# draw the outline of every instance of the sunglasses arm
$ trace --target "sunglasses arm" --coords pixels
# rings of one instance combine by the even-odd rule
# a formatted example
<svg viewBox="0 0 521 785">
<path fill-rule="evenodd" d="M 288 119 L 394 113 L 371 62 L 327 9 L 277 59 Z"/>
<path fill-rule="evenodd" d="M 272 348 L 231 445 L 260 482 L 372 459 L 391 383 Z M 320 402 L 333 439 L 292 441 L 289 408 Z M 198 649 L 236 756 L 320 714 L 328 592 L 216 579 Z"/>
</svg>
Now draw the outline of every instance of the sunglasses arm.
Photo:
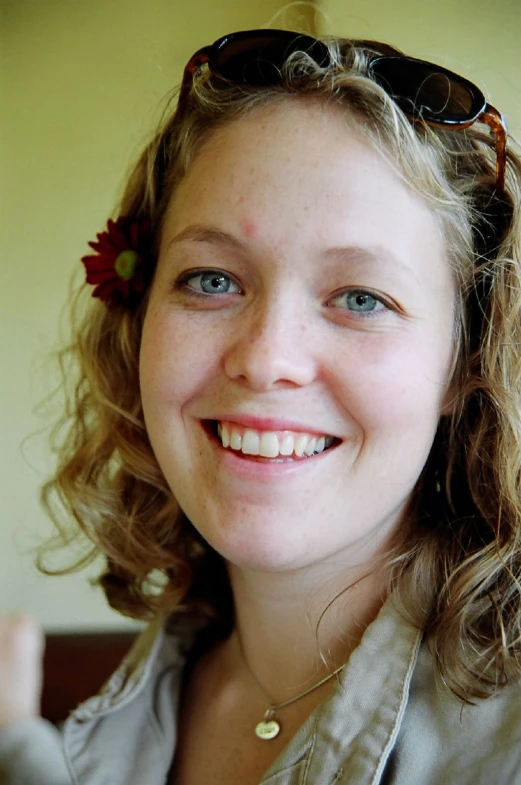
<svg viewBox="0 0 521 785">
<path fill-rule="evenodd" d="M 490 104 L 486 104 L 484 110 L 478 118 L 478 120 L 487 124 L 494 133 L 496 140 L 496 187 L 499 192 L 503 192 L 505 183 L 506 153 L 507 131 L 506 123 L 501 113 Z"/>
<path fill-rule="evenodd" d="M 186 105 L 188 96 L 190 92 L 195 71 L 201 66 L 209 61 L 210 47 L 204 47 L 199 50 L 191 57 L 184 70 L 178 102 L 178 112 L 181 107 Z"/>
</svg>

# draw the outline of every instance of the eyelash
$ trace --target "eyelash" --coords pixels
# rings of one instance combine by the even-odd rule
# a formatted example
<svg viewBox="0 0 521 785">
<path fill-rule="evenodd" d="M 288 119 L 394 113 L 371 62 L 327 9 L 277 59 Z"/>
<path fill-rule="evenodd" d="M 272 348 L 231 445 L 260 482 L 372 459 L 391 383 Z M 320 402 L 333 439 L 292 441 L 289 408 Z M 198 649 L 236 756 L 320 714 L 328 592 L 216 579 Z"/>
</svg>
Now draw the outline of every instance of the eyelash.
<svg viewBox="0 0 521 785">
<path fill-rule="evenodd" d="M 217 269 L 204 269 L 200 270 L 193 270 L 185 273 L 176 280 L 173 287 L 174 290 L 181 290 L 189 297 L 205 300 L 226 296 L 228 294 L 233 294 L 242 293 L 240 286 L 229 274 Z M 381 306 L 371 311 L 361 311 L 359 312 L 347 309 L 339 309 L 351 314 L 360 319 L 373 319 L 386 312 L 397 310 L 380 295 L 368 289 L 360 288 L 348 288 L 340 291 L 329 298 L 328 303 L 332 302 L 341 298 L 356 295 L 368 296 Z M 217 292 L 211 293 L 198 291 L 191 286 L 189 282 L 195 279 L 201 279 L 206 276 L 212 276 L 225 278 L 239 290 L 235 292 Z"/>
</svg>

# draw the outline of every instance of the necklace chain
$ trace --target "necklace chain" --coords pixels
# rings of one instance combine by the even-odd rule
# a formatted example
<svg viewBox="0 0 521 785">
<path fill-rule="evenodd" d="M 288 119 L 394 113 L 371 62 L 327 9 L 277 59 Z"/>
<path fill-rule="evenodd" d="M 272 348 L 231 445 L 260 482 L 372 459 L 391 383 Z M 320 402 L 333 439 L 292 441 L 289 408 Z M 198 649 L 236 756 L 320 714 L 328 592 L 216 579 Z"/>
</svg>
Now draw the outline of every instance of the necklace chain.
<svg viewBox="0 0 521 785">
<path fill-rule="evenodd" d="M 275 719 L 275 712 L 295 702 L 311 693 L 330 680 L 340 672 L 345 667 L 345 663 L 336 668 L 333 672 L 325 676 L 318 682 L 296 696 L 278 704 L 274 704 L 269 697 L 253 671 L 245 655 L 241 638 L 237 635 L 240 652 L 247 669 L 263 696 L 267 704 L 267 708 L 262 722 L 258 723 L 255 729 L 256 735 L 260 738 L 267 740 L 274 738 L 280 731 L 280 725 Z"/>
</svg>

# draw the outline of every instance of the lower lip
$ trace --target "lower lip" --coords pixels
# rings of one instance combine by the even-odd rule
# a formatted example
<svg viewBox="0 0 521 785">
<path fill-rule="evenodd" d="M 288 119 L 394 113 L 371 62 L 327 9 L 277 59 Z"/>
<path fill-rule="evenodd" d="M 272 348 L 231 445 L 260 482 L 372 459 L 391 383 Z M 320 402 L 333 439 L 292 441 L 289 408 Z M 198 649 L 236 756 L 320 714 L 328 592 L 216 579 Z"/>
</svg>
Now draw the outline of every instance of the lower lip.
<svg viewBox="0 0 521 785">
<path fill-rule="evenodd" d="M 280 458 L 261 459 L 257 456 L 250 457 L 239 451 L 235 451 L 229 448 L 224 448 L 216 435 L 203 427 L 206 435 L 219 460 L 227 469 L 244 478 L 249 478 L 271 480 L 279 478 L 286 478 L 293 475 L 299 475 L 303 472 L 316 467 L 334 450 L 334 446 L 325 451 L 306 458 L 293 460 Z"/>
</svg>

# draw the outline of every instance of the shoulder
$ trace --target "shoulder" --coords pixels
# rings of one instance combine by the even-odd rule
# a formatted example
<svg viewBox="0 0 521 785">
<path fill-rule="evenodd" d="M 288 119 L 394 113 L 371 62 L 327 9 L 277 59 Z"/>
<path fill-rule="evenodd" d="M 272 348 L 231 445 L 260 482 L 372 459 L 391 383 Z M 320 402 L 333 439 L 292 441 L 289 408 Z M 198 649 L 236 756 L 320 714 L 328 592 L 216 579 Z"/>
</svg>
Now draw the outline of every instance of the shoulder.
<svg viewBox="0 0 521 785">
<path fill-rule="evenodd" d="M 34 718 L 0 729 L 0 782 L 5 785 L 69 785 L 70 780 L 65 762 L 61 735 L 55 727 L 41 718 Z"/>
<path fill-rule="evenodd" d="M 485 700 L 477 698 L 472 705 L 462 703 L 443 683 L 436 673 L 433 658 L 426 644 L 423 643 L 411 683 L 409 699 L 401 730 L 397 752 L 398 758 L 406 768 L 422 768 L 425 783 L 451 782 L 459 784 L 478 785 L 493 782 L 497 785 L 521 785 L 521 684 L 507 685 L 494 696 Z"/>
<path fill-rule="evenodd" d="M 74 780 L 85 785 L 103 780 L 116 785 L 132 785 L 144 782 L 165 781 L 174 747 L 177 710 L 184 666 L 202 625 L 196 618 L 174 620 L 158 620 L 149 625 L 138 638 L 125 659 L 100 692 L 79 706 L 67 720 L 64 730 L 65 751 Z"/>
<path fill-rule="evenodd" d="M 137 638 L 120 665 L 96 695 L 88 699 L 71 713 L 72 718 L 83 721 L 108 714 L 129 704 L 143 692 L 151 688 L 152 684 L 166 672 L 179 671 L 184 667 L 188 655 L 201 628 L 201 622 L 195 618 L 180 619 L 157 619 L 150 623 Z"/>
</svg>

